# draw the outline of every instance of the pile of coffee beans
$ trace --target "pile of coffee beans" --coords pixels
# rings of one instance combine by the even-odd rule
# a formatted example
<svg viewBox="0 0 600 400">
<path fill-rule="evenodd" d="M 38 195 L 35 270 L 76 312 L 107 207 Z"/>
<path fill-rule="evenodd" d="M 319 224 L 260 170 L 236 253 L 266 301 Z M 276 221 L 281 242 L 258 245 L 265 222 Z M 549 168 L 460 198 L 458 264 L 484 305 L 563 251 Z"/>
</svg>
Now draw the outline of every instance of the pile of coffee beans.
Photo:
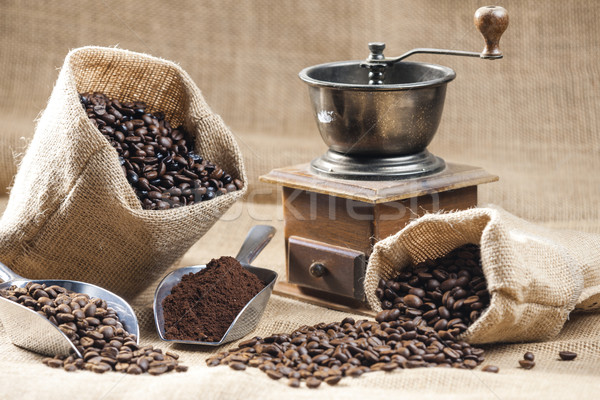
<svg viewBox="0 0 600 400">
<path fill-rule="evenodd" d="M 457 338 L 489 304 L 489 296 L 481 269 L 479 247 L 474 245 L 467 245 L 453 251 L 444 257 L 419 264 L 402 272 L 392 280 L 380 282 L 377 294 L 382 301 L 383 311 L 377 314 L 375 321 L 347 318 L 339 323 L 323 323 L 312 326 L 304 326 L 289 334 L 277 334 L 264 338 L 256 337 L 239 344 L 238 348 L 218 354 L 207 360 L 208 366 L 228 365 L 235 370 L 244 370 L 247 366 L 257 367 L 273 379 L 287 378 L 290 386 L 299 387 L 304 380 L 308 388 L 316 388 L 323 382 L 332 385 L 337 384 L 343 376 L 357 377 L 369 371 L 392 371 L 399 368 L 436 367 L 448 367 L 472 369 L 484 361 L 483 350 Z M 498 372 L 497 367 L 489 366 L 485 371 Z"/>
<path fill-rule="evenodd" d="M 239 344 L 239 348 L 217 354 L 206 361 L 209 366 L 227 364 L 234 370 L 244 370 L 246 366 L 257 367 L 273 379 L 288 378 L 288 384 L 293 387 L 299 387 L 301 381 L 305 381 L 307 386 L 313 388 L 319 386 L 322 381 L 331 385 L 337 384 L 342 377 L 357 377 L 369 371 L 392 371 L 399 368 L 438 367 L 450 367 L 470 369 L 474 368 L 483 361 L 483 350 L 456 339 L 450 341 L 442 339 L 434 329 L 423 324 L 418 325 L 411 321 L 396 320 L 387 322 L 380 322 L 362 319 L 357 321 L 349 317 L 338 323 L 323 323 L 312 326 L 304 326 L 289 334 L 277 334 L 264 338 L 256 337 Z"/>
<path fill-rule="evenodd" d="M 144 102 L 122 102 L 99 93 L 82 93 L 79 97 L 89 118 L 117 151 L 124 173 L 140 200 L 144 209 L 169 209 L 209 200 L 221 195 L 241 189 L 244 185 L 242 181 L 233 177 L 217 165 L 206 160 L 195 152 L 193 140 L 185 131 L 182 125 L 173 130 L 162 112 L 149 113 Z"/>
<path fill-rule="evenodd" d="M 381 305 L 384 311 L 377 316 L 379 320 L 411 319 L 418 324 L 424 323 L 438 331 L 443 338 L 455 337 L 466 330 L 471 323 L 475 321 L 489 304 L 490 297 L 480 263 L 479 246 L 469 244 L 458 248 L 441 258 L 425 261 L 403 271 L 392 280 L 381 280 L 375 294 L 381 301 Z"/>
<path fill-rule="evenodd" d="M 67 357 L 59 356 L 52 358 L 46 358 L 42 361 L 50 367 L 73 371 L 84 369 L 99 373 L 103 373 L 111 370 L 133 374 L 147 373 L 157 375 L 174 370 L 180 372 L 186 371 L 187 367 L 179 364 L 177 354 L 169 352 L 163 354 L 161 349 L 156 349 L 151 346 L 138 346 L 136 337 L 125 330 L 115 311 L 107 306 L 106 301 L 98 298 L 92 298 L 86 294 L 71 292 L 61 286 L 55 285 L 50 286 L 30 282 L 23 288 L 13 286 L 8 289 L 0 290 L 0 296 L 20 304 L 34 311 L 48 319 L 62 331 L 73 343 L 84 358 L 79 358 L 73 355 Z"/>
</svg>

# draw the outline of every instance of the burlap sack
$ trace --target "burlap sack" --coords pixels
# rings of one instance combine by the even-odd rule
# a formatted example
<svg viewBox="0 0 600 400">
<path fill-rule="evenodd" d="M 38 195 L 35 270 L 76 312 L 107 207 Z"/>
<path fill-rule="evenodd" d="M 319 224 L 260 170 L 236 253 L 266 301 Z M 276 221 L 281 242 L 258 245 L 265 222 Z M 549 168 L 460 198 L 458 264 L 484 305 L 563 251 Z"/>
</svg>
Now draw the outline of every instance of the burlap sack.
<svg viewBox="0 0 600 400">
<path fill-rule="evenodd" d="M 368 264 L 365 282 L 365 289 L 370 307 L 380 312 L 381 307 L 375 293 L 380 278 L 389 279 L 397 275 L 401 269 L 411 264 L 443 256 L 456 247 L 469 243 L 481 244 L 481 262 L 491 296 L 490 306 L 469 328 L 464 334 L 464 338 L 473 343 L 509 342 L 545 340 L 556 336 L 573 310 L 591 310 L 600 308 L 600 235 L 548 229 L 522 220 L 499 208 L 478 208 L 452 213 L 428 214 L 408 225 L 398 233 L 377 243 Z"/>
<path fill-rule="evenodd" d="M 195 139 L 196 152 L 218 164 L 235 178 L 247 181 L 241 155 L 232 135 L 219 116 L 212 112 L 188 74 L 174 63 L 146 55 L 113 48 L 85 47 L 72 51 L 67 55 L 46 109 L 38 122 L 34 136 L 21 163 L 12 188 L 8 205 L 0 223 L 0 261 L 27 278 L 66 278 L 95 283 L 126 297 L 133 297 L 186 252 L 246 190 L 242 190 L 221 196 L 209 201 L 170 210 L 144 210 L 121 169 L 116 151 L 89 120 L 80 102 L 78 93 L 96 91 L 124 101 L 142 100 L 147 103 L 150 111 L 163 111 L 173 126 L 182 124 Z"/>
</svg>

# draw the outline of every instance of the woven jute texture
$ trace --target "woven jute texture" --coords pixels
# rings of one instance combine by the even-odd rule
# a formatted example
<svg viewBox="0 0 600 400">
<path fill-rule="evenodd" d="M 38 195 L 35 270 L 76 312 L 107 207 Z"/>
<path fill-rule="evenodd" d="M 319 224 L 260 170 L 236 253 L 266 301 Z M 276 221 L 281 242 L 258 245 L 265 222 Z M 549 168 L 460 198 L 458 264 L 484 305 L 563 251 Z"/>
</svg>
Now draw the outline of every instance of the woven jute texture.
<svg viewBox="0 0 600 400">
<path fill-rule="evenodd" d="M 588 311 L 600 308 L 600 235 L 547 229 L 524 221 L 499 208 L 474 208 L 469 210 L 452 213 L 429 214 L 416 220 L 396 234 L 377 243 L 369 260 L 365 280 L 365 290 L 370 306 L 377 311 L 381 311 L 381 303 L 374 293 L 380 279 L 391 280 L 403 269 L 426 260 L 441 257 L 453 249 L 468 243 L 479 244 L 481 248 L 481 263 L 491 297 L 490 305 L 462 336 L 471 343 L 485 343 L 547 340 L 556 336 L 574 309 Z"/>
<path fill-rule="evenodd" d="M 471 18 L 476 8 L 493 3 L 476 0 L 252 0 L 180 0 L 83 1 L 77 0 L 2 0 L 0 8 L 0 187 L 7 193 L 20 158 L 33 135 L 36 116 L 45 106 L 65 55 L 71 49 L 88 45 L 117 46 L 175 61 L 189 73 L 214 111 L 224 118 L 241 148 L 248 173 L 249 190 L 246 201 L 239 201 L 183 256 L 179 266 L 205 263 L 215 256 L 235 254 L 248 229 L 256 223 L 273 223 L 280 231 L 253 264 L 273 268 L 285 277 L 284 228 L 274 186 L 258 183 L 258 177 L 273 168 L 307 162 L 326 151 L 314 122 L 305 84 L 296 75 L 302 68 L 320 63 L 366 58 L 368 41 L 386 41 L 386 56 L 397 56 L 417 46 L 479 51 L 483 44 Z M 480 204 L 495 203 L 515 215 L 549 228 L 600 233 L 600 96 L 600 23 L 600 9 L 596 0 L 565 1 L 505 0 L 496 3 L 508 9 L 511 24 L 500 42 L 505 58 L 495 62 L 472 58 L 426 55 L 415 56 L 410 59 L 445 65 L 454 69 L 458 77 L 448 85 L 443 117 L 429 150 L 448 161 L 480 166 L 501 177 L 499 182 L 478 187 Z M 149 398 L 258 399 L 416 398 L 421 399 L 596 399 L 600 390 L 600 313 L 572 314 L 557 337 L 543 342 L 487 346 L 486 362 L 500 366 L 500 374 L 457 370 L 423 369 L 367 374 L 356 380 L 343 380 L 338 387 L 292 390 L 282 381 L 273 381 L 254 369 L 238 373 L 226 367 L 206 368 L 203 361 L 214 349 L 174 346 L 159 342 L 150 313 L 155 282 L 133 302 L 142 324 L 141 341 L 179 352 L 191 371 L 157 377 L 83 373 L 69 374 L 40 365 L 41 357 L 12 346 L 0 329 L 0 385 L 5 393 L 26 398 L 48 393 L 50 387 L 59 396 L 87 399 Z M 255 334 L 289 331 L 300 325 L 343 319 L 343 314 L 274 296 Z M 532 371 L 519 369 L 517 360 L 528 350 L 535 352 L 537 365 Z M 580 355 L 573 363 L 556 361 L 559 350 L 574 350 Z"/>
<path fill-rule="evenodd" d="M 231 134 L 219 116 L 212 113 L 195 84 L 183 70 L 173 63 L 146 55 L 112 48 L 88 47 L 71 51 L 67 56 L 47 106 L 38 123 L 34 137 L 20 165 L 5 213 L 0 221 L 0 259 L 20 275 L 33 279 L 73 279 L 97 284 L 131 299 L 185 253 L 245 191 L 241 190 L 218 197 L 212 201 L 166 210 L 143 210 L 120 165 L 116 151 L 89 120 L 80 102 L 78 93 L 99 92 L 123 101 L 146 100 L 150 111 L 164 111 L 166 119 L 176 126 L 182 124 L 195 140 L 197 153 L 220 165 L 230 174 L 245 181 L 246 177 L 240 152 Z"/>
<path fill-rule="evenodd" d="M 0 327 L 0 380 L 4 393 L 18 393 L 23 399 L 45 393 L 49 387 L 56 387 L 55 391 L 68 398 L 93 399 L 186 399 L 198 397 L 205 399 L 259 399 L 264 400 L 297 399 L 369 399 L 393 397 L 398 398 L 497 400 L 520 399 L 595 399 L 600 388 L 600 340 L 600 313 L 572 314 L 559 335 L 548 341 L 486 346 L 485 363 L 499 366 L 501 370 L 497 375 L 474 370 L 420 369 L 397 371 L 388 374 L 381 372 L 366 374 L 357 379 L 344 379 L 335 387 L 322 386 L 317 390 L 288 388 L 286 380 L 274 381 L 254 368 L 239 372 L 226 367 L 207 368 L 205 360 L 217 351 L 226 350 L 230 345 L 218 349 L 177 345 L 161 342 L 157 335 L 152 314 L 152 304 L 154 289 L 153 285 L 134 300 L 133 304 L 140 323 L 141 343 L 150 344 L 179 353 L 183 363 L 191 367 L 187 373 L 163 375 L 159 377 L 122 375 L 116 373 L 96 374 L 84 371 L 69 374 L 61 370 L 55 370 L 40 364 L 43 357 L 13 346 Z M 212 229 L 194 245 L 181 261 L 182 266 L 205 263 L 216 255 L 235 255 L 248 230 L 259 218 L 262 223 L 272 223 L 278 230 L 274 239 L 252 264 L 276 269 L 282 278 L 285 273 L 283 243 L 283 223 L 272 205 L 241 202 L 236 203 Z M 340 321 L 351 313 L 342 313 L 273 295 L 258 326 L 251 335 L 265 336 L 274 332 L 289 333 L 305 323 L 310 325 L 324 321 Z M 518 361 L 527 350 L 536 354 L 536 367 L 528 372 L 519 368 Z M 577 359 L 571 363 L 558 361 L 558 351 L 569 350 L 579 353 Z"/>
</svg>

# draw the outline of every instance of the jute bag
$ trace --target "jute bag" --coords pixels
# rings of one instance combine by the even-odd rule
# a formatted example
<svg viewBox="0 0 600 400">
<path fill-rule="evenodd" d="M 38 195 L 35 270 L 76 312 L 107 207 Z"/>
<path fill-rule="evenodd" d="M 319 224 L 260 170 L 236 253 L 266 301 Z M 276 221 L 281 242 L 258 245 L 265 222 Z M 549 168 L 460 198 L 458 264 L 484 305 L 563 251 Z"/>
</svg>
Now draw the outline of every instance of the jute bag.
<svg viewBox="0 0 600 400">
<path fill-rule="evenodd" d="M 89 120 L 80 102 L 78 92 L 100 92 L 123 101 L 145 101 L 150 112 L 163 111 L 173 127 L 183 124 L 187 132 L 195 137 L 195 151 L 209 160 L 218 164 L 235 178 L 247 182 L 241 154 L 232 134 L 219 116 L 212 112 L 188 74 L 174 63 L 146 55 L 113 48 L 85 47 L 71 51 L 67 56 L 47 106 L 37 125 L 34 136 L 19 167 L 5 212 L 0 221 L 0 261 L 27 278 L 59 278 L 79 280 L 97 284 L 131 299 L 185 253 L 245 191 L 245 189 L 189 206 L 165 210 L 143 210 L 120 165 L 116 151 Z"/>
<path fill-rule="evenodd" d="M 489 208 L 478 208 L 452 213 L 428 214 L 414 221 L 396 234 L 376 243 L 368 264 L 365 281 L 365 289 L 370 306 L 377 311 L 382 310 L 375 292 L 380 278 L 389 279 L 394 277 L 406 266 L 445 255 L 453 249 L 468 243 L 479 244 L 481 248 L 481 262 L 491 296 L 491 304 L 462 336 L 471 343 L 534 341 L 552 338 L 559 332 L 572 311 L 600 309 L 600 235 L 548 229 L 522 220 L 499 208 Z"/>
</svg>

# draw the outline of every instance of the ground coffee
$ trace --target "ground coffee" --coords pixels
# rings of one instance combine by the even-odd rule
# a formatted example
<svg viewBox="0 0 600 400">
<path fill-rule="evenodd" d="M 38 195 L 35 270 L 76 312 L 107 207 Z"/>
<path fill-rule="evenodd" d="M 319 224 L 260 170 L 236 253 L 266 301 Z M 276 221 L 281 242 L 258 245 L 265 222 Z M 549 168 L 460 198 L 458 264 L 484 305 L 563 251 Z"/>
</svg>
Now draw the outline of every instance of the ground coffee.
<svg viewBox="0 0 600 400">
<path fill-rule="evenodd" d="M 84 369 L 99 373 L 104 373 L 112 370 L 132 374 L 148 373 L 152 375 L 159 375 L 172 370 L 183 372 L 187 370 L 187 366 L 179 364 L 179 356 L 171 351 L 163 354 L 162 350 L 151 346 L 138 346 L 135 335 L 129 334 L 124 328 L 116 312 L 108 306 L 105 300 L 91 297 L 86 294 L 72 292 L 58 285 L 48 285 L 30 282 L 23 288 L 13 286 L 0 292 L 0 296 L 20 304 L 36 312 L 54 324 L 70 339 L 84 358 L 79 358 L 73 355 L 67 357 L 59 356 L 44 358 L 43 363 L 53 368 L 61 368 L 69 372 Z"/>
<path fill-rule="evenodd" d="M 83 93 L 79 96 L 89 118 L 117 151 L 123 170 L 145 209 L 165 209 L 174 208 L 212 199 L 223 194 L 241 189 L 243 185 L 242 181 L 234 178 L 217 165 L 204 159 L 194 151 L 194 142 L 182 126 L 173 129 L 162 112 L 149 113 L 144 102 L 121 102 L 99 93 Z"/>
<path fill-rule="evenodd" d="M 265 283 L 261 281 L 253 274 L 245 269 L 235 258 L 226 256 L 210 261 L 205 268 L 197 273 L 183 276 L 181 280 L 163 301 L 163 305 L 165 325 L 165 336 L 169 339 L 216 342 L 221 339 L 237 315 L 248 302 L 265 287 Z"/>
</svg>

